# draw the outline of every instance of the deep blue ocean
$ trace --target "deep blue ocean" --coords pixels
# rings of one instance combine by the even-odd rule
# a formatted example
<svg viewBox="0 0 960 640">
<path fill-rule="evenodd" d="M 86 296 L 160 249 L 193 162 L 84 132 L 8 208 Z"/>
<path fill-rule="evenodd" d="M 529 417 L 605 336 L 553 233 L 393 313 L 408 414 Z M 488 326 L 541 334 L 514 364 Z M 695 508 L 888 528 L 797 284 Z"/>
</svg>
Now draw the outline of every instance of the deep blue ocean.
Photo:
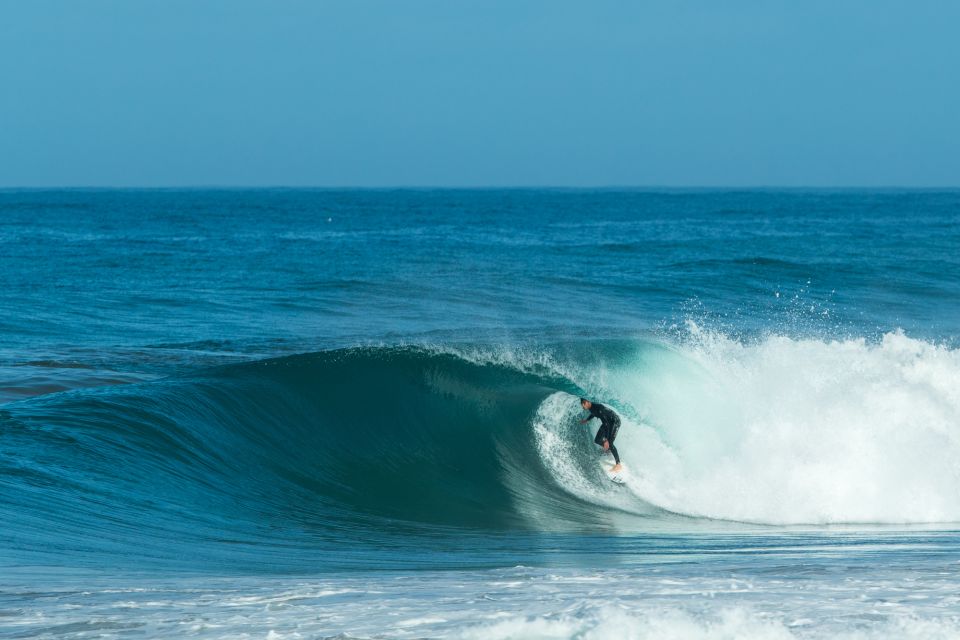
<svg viewBox="0 0 960 640">
<path fill-rule="evenodd" d="M 276 190 L 0 190 L 0 636 L 15 638 L 765 638 L 960 638 L 960 190 Z M 623 420 L 616 442 L 629 474 L 623 487 L 608 480 L 579 396 L 608 404 Z"/>
</svg>

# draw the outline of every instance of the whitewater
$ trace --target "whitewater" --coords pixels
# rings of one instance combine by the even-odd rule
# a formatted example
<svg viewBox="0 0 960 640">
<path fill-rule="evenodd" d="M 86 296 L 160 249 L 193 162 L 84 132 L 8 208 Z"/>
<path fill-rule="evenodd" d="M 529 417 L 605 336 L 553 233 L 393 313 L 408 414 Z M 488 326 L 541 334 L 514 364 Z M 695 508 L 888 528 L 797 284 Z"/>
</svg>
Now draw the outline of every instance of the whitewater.
<svg viewBox="0 0 960 640">
<path fill-rule="evenodd" d="M 602 370 L 596 389 L 629 415 L 620 445 L 642 473 L 629 482 L 632 494 L 667 511 L 691 516 L 769 524 L 889 523 L 947 523 L 960 521 L 960 402 L 960 352 L 893 333 L 870 346 L 862 339 L 827 342 L 772 336 L 750 346 L 693 328 L 694 346 L 657 345 L 639 352 L 635 361 Z M 538 410 L 537 435 L 545 458 L 566 487 L 582 486 L 583 471 L 573 471 L 569 429 L 579 410 L 566 393 L 550 396 Z M 596 379 L 593 370 L 584 379 Z"/>
<path fill-rule="evenodd" d="M 956 192 L 822 191 L 20 191 L 0 191 L 0 302 L 0 597 L 0 631 L 8 637 L 389 638 L 960 638 L 960 323 L 960 197 Z M 627 486 L 614 485 L 601 472 L 593 425 L 579 425 L 581 395 L 606 404 L 622 417 L 617 446 L 630 472 Z"/>
</svg>

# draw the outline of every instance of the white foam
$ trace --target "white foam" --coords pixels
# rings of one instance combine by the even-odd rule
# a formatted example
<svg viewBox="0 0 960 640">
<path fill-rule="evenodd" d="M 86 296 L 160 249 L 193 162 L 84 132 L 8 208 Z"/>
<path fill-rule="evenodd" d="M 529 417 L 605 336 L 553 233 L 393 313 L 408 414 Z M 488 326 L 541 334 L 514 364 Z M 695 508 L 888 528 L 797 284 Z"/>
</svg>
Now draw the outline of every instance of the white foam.
<svg viewBox="0 0 960 640">
<path fill-rule="evenodd" d="M 582 456 L 577 454 L 577 437 L 587 437 L 581 433 L 585 428 L 575 426 L 573 398 L 567 394 L 557 392 L 546 398 L 541 404 L 533 421 L 535 440 L 542 460 L 560 486 L 580 497 L 589 500 L 604 499 L 606 496 L 585 472 L 584 466 L 580 462 Z"/>
<path fill-rule="evenodd" d="M 196 579 L 148 577 L 155 589 L 118 589 L 115 576 L 83 577 L 87 588 L 81 591 L 70 581 L 46 588 L 46 597 L 38 599 L 33 589 L 8 588 L 11 615 L 5 623 L 24 637 L 68 627 L 87 633 L 135 627 L 143 637 L 261 638 L 406 638 L 559 639 L 598 640 L 602 638 L 724 640 L 747 638 L 765 640 L 883 640 L 960 638 L 956 573 L 926 551 L 916 554 L 913 545 L 897 545 L 854 571 L 809 571 L 810 567 L 827 568 L 845 558 L 797 557 L 799 547 L 783 553 L 753 555 L 743 548 L 732 565 L 723 553 L 691 560 L 600 569 L 522 567 L 476 571 L 397 572 L 366 571 L 311 579 L 258 577 Z M 163 593 L 163 607 L 147 607 Z M 335 591 L 343 596 L 320 597 Z"/>
<path fill-rule="evenodd" d="M 585 426 L 578 423 L 584 413 L 575 397 L 559 391 L 546 398 L 540 405 L 532 423 L 536 445 L 543 463 L 559 486 L 580 499 L 593 503 L 626 510 L 637 511 L 636 501 L 629 500 L 619 488 L 607 478 L 596 461 L 600 455 L 600 449 L 593 444 L 593 434 L 596 424 Z"/>
<path fill-rule="evenodd" d="M 616 396 L 641 412 L 645 419 L 622 429 L 616 444 L 632 469 L 643 469 L 643 483 L 630 483 L 643 497 L 669 510 L 692 515 L 764 523 L 904 523 L 960 522 L 960 352 L 892 332 L 875 345 L 862 340 L 824 341 L 772 337 L 750 345 L 694 329 L 696 341 L 678 348 L 651 351 L 607 381 Z"/>
<path fill-rule="evenodd" d="M 617 607 L 608 607 L 583 615 L 564 615 L 553 617 L 515 617 L 472 627 L 461 632 L 459 637 L 469 640 L 505 640 L 522 638 L 526 640 L 557 640 L 571 638 L 582 640 L 599 640 L 607 638 L 626 640 L 728 640 L 747 637 L 753 640 L 788 640 L 830 638 L 834 640 L 953 640 L 960 636 L 960 624 L 956 619 L 926 620 L 909 617 L 895 618 L 887 622 L 857 629 L 843 629 L 831 628 L 809 629 L 803 620 L 788 622 L 742 608 L 732 608 L 708 615 L 697 615 L 681 610 L 634 613 Z"/>
</svg>

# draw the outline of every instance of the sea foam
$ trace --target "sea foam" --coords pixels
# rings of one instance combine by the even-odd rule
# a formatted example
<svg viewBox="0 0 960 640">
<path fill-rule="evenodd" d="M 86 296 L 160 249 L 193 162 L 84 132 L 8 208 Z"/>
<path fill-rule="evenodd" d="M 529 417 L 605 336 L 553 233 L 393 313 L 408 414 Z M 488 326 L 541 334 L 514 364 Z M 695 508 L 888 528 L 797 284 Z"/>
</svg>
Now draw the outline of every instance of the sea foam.
<svg viewBox="0 0 960 640">
<path fill-rule="evenodd" d="M 638 351 L 635 358 L 609 366 L 600 374 L 584 372 L 581 386 L 610 398 L 625 420 L 617 441 L 621 456 L 633 472 L 629 484 L 633 494 L 663 509 L 690 516 L 773 524 L 871 523 L 942 523 L 960 520 L 960 351 L 893 332 L 874 344 L 863 339 L 823 340 L 771 336 L 749 344 L 698 329 L 687 342 Z M 576 398 L 560 391 L 543 402 L 533 423 L 539 445 L 559 484 L 591 501 L 595 496 L 580 489 L 582 484 L 547 433 L 568 430 L 579 409 Z"/>
</svg>

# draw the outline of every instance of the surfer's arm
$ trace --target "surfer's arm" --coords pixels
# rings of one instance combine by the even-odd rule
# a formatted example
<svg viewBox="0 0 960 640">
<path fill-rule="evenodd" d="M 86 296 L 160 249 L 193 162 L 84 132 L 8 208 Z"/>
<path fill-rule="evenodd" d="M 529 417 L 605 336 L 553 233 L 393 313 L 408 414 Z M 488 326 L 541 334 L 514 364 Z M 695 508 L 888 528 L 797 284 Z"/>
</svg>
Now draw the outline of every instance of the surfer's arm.
<svg viewBox="0 0 960 640">
<path fill-rule="evenodd" d="M 580 424 L 585 424 L 589 422 L 589 421 L 593 419 L 593 417 L 592 415 L 584 419 L 579 421 Z"/>
</svg>

